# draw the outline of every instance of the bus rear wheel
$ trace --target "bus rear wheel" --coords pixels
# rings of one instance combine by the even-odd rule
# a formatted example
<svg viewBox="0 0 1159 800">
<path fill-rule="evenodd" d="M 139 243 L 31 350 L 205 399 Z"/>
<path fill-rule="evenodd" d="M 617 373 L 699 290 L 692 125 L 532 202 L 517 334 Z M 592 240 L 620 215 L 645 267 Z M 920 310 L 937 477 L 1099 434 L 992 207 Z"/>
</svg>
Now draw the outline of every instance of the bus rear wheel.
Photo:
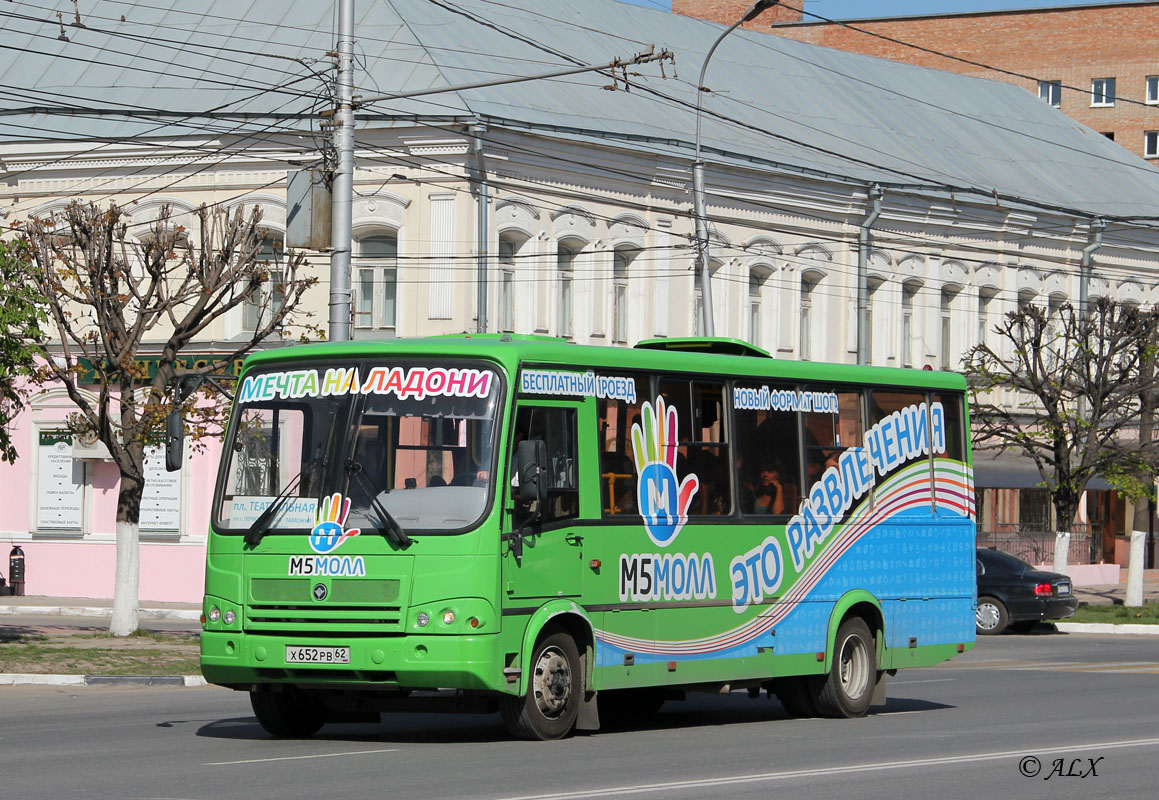
<svg viewBox="0 0 1159 800">
<path fill-rule="evenodd" d="M 313 693 L 303 691 L 293 686 L 287 686 L 279 690 L 259 690 L 250 692 L 251 705 L 259 723 L 267 732 L 276 737 L 291 738 L 304 738 L 312 736 L 328 721 L 329 711 Z"/>
<path fill-rule="evenodd" d="M 568 735 L 575 725 L 583 695 L 582 669 L 576 643 L 569 634 L 557 628 L 547 630 L 533 651 L 526 692 L 523 696 L 501 695 L 500 700 L 500 711 L 508 732 L 518 738 L 532 740 L 555 740 Z"/>
<path fill-rule="evenodd" d="M 828 674 L 814 678 L 816 691 L 814 699 L 818 712 L 823 716 L 835 718 L 849 718 L 865 716 L 871 703 L 876 681 L 877 669 L 874 636 L 863 619 L 855 617 L 845 620 L 839 627 L 835 643 L 832 666 Z"/>
</svg>

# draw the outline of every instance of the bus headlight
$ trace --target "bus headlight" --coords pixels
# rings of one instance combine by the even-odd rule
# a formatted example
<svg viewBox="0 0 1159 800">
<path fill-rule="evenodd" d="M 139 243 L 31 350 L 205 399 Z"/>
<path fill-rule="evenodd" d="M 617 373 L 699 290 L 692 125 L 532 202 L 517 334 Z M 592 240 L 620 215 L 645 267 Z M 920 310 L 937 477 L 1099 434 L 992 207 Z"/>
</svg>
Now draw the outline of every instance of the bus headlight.
<svg viewBox="0 0 1159 800">
<path fill-rule="evenodd" d="M 235 612 L 232 610 L 226 610 L 222 616 L 223 622 L 227 625 L 231 625 L 235 622 L 236 618 Z"/>
<path fill-rule="evenodd" d="M 442 620 L 444 625 L 450 625 L 454 623 L 456 617 L 454 611 L 448 609 L 443 612 L 442 616 Z"/>
<path fill-rule="evenodd" d="M 425 627 L 428 625 L 430 620 L 429 615 L 425 612 L 420 612 L 417 616 L 417 624 L 421 627 Z"/>
<path fill-rule="evenodd" d="M 221 617 L 221 610 L 216 606 L 212 606 L 208 613 L 208 617 L 209 621 L 213 622 L 217 622 Z"/>
</svg>

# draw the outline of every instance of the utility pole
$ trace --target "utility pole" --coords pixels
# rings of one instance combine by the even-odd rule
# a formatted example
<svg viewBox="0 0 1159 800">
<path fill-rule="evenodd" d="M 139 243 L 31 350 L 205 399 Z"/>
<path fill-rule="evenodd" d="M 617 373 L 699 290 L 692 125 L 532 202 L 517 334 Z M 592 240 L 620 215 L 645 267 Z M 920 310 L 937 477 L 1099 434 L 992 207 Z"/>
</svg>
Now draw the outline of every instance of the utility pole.
<svg viewBox="0 0 1159 800">
<path fill-rule="evenodd" d="M 1146 567 L 1154 535 L 1153 522 L 1155 510 L 1155 491 L 1153 475 L 1147 470 L 1140 478 L 1148 483 L 1147 499 L 1135 501 L 1129 545 L 1128 577 L 1124 604 L 1129 607 L 1141 607 L 1143 600 L 1143 571 Z M 1139 439 L 1139 451 L 1147 454 L 1152 444 L 1156 393 L 1154 388 L 1157 341 L 1155 331 L 1150 329 L 1144 345 L 1144 352 L 1140 370 L 1141 376 Z"/>
<path fill-rule="evenodd" d="M 328 336 L 331 341 L 347 341 L 351 339 L 351 274 L 353 175 L 354 164 L 353 151 L 353 80 L 354 0 L 338 0 L 337 75 L 336 87 L 337 105 L 334 121 L 334 143 L 337 159 L 332 188 L 332 236 Z"/>
<path fill-rule="evenodd" d="M 757 0 L 729 27 L 721 33 L 708 50 L 701 67 L 697 85 L 695 151 L 692 172 L 695 234 L 697 246 L 697 273 L 701 291 L 703 334 L 707 337 L 715 337 L 715 329 L 711 290 L 711 253 L 707 217 L 704 169 L 705 165 L 701 153 L 702 97 L 708 90 L 704 82 L 709 61 L 721 42 L 738 27 L 755 19 L 765 10 L 776 5 L 779 0 Z"/>
</svg>

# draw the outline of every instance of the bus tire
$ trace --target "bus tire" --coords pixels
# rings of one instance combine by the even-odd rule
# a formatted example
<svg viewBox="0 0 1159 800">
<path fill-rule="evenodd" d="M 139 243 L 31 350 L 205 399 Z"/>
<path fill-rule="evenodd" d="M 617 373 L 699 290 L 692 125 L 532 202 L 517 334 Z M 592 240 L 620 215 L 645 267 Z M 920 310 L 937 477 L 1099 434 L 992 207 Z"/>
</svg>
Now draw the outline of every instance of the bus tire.
<svg viewBox="0 0 1159 800">
<path fill-rule="evenodd" d="M 1009 618 L 1007 610 L 1003 603 L 995 598 L 987 596 L 978 597 L 976 613 L 976 632 L 980 635 L 998 635 L 1005 631 L 1009 622 Z"/>
<path fill-rule="evenodd" d="M 785 710 L 791 717 L 800 718 L 810 718 L 818 715 L 808 677 L 802 676 L 778 678 L 772 681 L 772 691 Z"/>
<path fill-rule="evenodd" d="M 851 718 L 864 716 L 870 707 L 876 682 L 877 668 L 874 636 L 865 621 L 859 617 L 853 617 L 846 620 L 839 626 L 835 643 L 831 668 L 828 674 L 814 677 L 816 691 L 814 699 L 818 711 L 822 716 L 834 718 Z"/>
<path fill-rule="evenodd" d="M 584 692 L 581 663 L 575 641 L 569 634 L 558 628 L 547 628 L 533 651 L 526 692 L 523 696 L 500 695 L 500 710 L 505 727 L 513 737 L 530 740 L 554 740 L 567 736 L 574 728 Z"/>
<path fill-rule="evenodd" d="M 290 738 L 306 738 L 312 736 L 328 721 L 329 711 L 313 693 L 303 691 L 293 686 L 287 686 L 279 691 L 261 690 L 250 692 L 251 706 L 261 727 L 275 737 Z"/>
</svg>

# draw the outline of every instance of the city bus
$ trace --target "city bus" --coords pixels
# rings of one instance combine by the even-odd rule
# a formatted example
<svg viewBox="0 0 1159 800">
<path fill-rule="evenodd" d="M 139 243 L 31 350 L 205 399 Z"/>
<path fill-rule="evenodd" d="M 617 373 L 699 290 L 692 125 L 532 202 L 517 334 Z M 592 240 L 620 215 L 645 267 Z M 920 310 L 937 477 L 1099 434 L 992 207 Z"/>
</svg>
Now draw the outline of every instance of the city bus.
<svg viewBox="0 0 1159 800">
<path fill-rule="evenodd" d="M 935 665 L 973 647 L 975 637 L 975 524 L 966 386 L 960 374 L 780 360 L 732 339 L 657 339 L 626 348 L 583 346 L 547 336 L 463 335 L 423 339 L 314 344 L 261 352 L 247 359 L 237 386 L 215 489 L 207 551 L 201 665 L 208 682 L 249 693 L 256 718 L 273 736 L 310 737 L 329 721 L 380 719 L 382 712 L 445 709 L 496 713 L 514 737 L 544 740 L 599 728 L 601 715 L 643 715 L 691 691 L 763 693 L 792 716 L 858 717 L 885 701 L 885 677 L 900 668 Z"/>
</svg>

